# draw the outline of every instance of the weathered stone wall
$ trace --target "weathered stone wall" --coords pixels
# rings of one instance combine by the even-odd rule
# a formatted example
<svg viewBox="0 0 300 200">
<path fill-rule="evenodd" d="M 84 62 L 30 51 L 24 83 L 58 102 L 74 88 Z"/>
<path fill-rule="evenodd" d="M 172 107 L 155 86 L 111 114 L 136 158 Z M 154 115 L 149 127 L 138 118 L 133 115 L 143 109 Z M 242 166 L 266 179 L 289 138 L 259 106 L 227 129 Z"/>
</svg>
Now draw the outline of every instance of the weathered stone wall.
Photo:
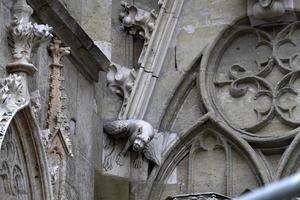
<svg viewBox="0 0 300 200">
<path fill-rule="evenodd" d="M 87 1 L 83 0 L 60 0 L 69 12 L 84 29 L 94 41 L 102 41 L 111 42 L 111 18 L 112 4 L 112 0 L 91 0 Z"/>
<path fill-rule="evenodd" d="M 177 142 L 170 146 L 166 145 L 169 141 L 164 141 L 166 147 L 160 167 L 144 158 L 142 169 L 136 169 L 131 165 L 130 156 L 127 157 L 129 167 L 115 165 L 111 174 L 102 168 L 104 139 L 103 124 L 117 119 L 123 100 L 107 87 L 106 72 L 100 72 L 98 83 L 86 76 L 78 65 L 85 65 L 67 55 L 63 60 L 65 81 L 64 86 L 68 98 L 67 109 L 68 116 L 71 120 L 70 126 L 74 157 L 68 158 L 67 165 L 66 185 L 67 199 L 82 200 L 129 200 L 164 199 L 170 195 L 193 192 L 217 192 L 230 196 L 235 196 L 288 174 L 298 168 L 289 163 L 289 159 L 299 161 L 292 155 L 298 155 L 294 148 L 286 151 L 296 134 L 290 134 L 290 138 L 275 138 L 291 129 L 280 124 L 268 130 L 264 129 L 259 133 L 266 136 L 276 129 L 278 133 L 268 145 L 269 140 L 260 143 L 259 139 L 247 138 L 242 129 L 232 128 L 237 124 L 224 122 L 208 105 L 209 97 L 203 95 L 203 91 L 208 83 L 199 78 L 200 74 L 206 73 L 205 66 L 200 67 L 209 58 L 208 48 L 225 28 L 229 28 L 240 19 L 246 19 L 247 11 L 247 2 L 238 0 L 185 0 L 179 15 L 175 30 L 163 62 L 162 70 L 154 76 L 156 83 L 143 119 L 148 122 L 167 140 L 175 133 Z M 122 9 L 120 0 L 60 0 L 69 13 L 112 62 L 128 68 L 138 70 L 137 58 L 141 48 L 141 40 L 136 41 L 121 25 L 119 15 Z M 51 59 L 48 54 L 47 43 L 34 50 L 32 61 L 39 71 L 29 80 L 30 92 L 39 91 L 41 108 L 38 113 L 38 124 L 41 129 L 47 129 L 47 115 L 49 96 L 49 84 Z M 11 21 L 11 0 L 3 0 L 0 4 L 0 62 L 0 77 L 4 77 L 6 73 L 5 67 L 12 59 L 7 43 L 6 25 Z M 251 38 L 236 42 L 237 46 L 225 56 L 224 66 L 232 60 L 243 61 L 243 56 L 235 57 L 237 51 L 242 48 L 244 57 L 248 57 L 243 45 L 250 43 Z M 154 9 L 157 15 L 160 9 L 157 1 L 143 0 L 127 1 L 148 12 Z M 237 102 L 226 95 L 221 96 L 218 88 L 211 92 L 225 101 Z M 163 12 L 164 16 L 173 15 L 167 7 Z M 295 0 L 295 9 L 300 10 L 300 2 Z M 38 14 L 32 19 L 43 23 Z M 209 71 L 207 76 L 211 76 L 220 71 Z M 249 113 L 249 119 L 253 119 L 254 113 Z M 277 166 L 281 159 L 284 164 Z M 241 25 L 249 25 L 244 20 Z M 296 147 L 299 139 L 294 139 Z M 273 30 L 265 29 L 269 34 Z M 235 110 L 232 105 L 228 110 Z M 81 52 L 79 47 L 75 52 Z M 227 74 L 223 68 L 222 74 Z M 207 88 L 214 88 L 210 84 Z M 278 34 L 277 29 L 273 34 Z"/>
<path fill-rule="evenodd" d="M 101 165 L 101 158 L 99 153 L 101 144 L 101 137 L 98 136 L 102 129 L 101 116 L 101 97 L 96 89 L 100 83 L 95 83 L 89 80 L 87 80 L 66 57 L 63 60 L 65 81 L 64 81 L 67 98 L 67 111 L 71 121 L 70 126 L 74 157 L 68 159 L 67 166 L 67 194 L 69 199 L 94 199 L 94 183 L 95 171 L 100 169 Z M 33 82 L 36 82 L 37 88 L 40 92 L 41 98 L 41 121 L 40 125 L 42 128 L 46 128 L 46 121 L 48 105 L 49 91 L 49 80 L 50 72 L 49 63 L 51 62 L 50 58 L 44 57 L 47 55 L 48 51 L 46 46 L 40 48 L 36 55 L 37 60 L 35 61 L 39 72 L 33 78 Z"/>
<path fill-rule="evenodd" d="M 81 199 L 94 199 L 94 183 L 96 171 L 100 171 L 101 167 L 101 137 L 102 128 L 101 117 L 102 95 L 100 90 L 103 79 L 98 84 L 87 79 L 66 56 L 63 60 L 65 81 L 64 82 L 65 91 L 67 96 L 67 114 L 71 121 L 70 125 L 71 131 L 71 137 L 73 145 L 73 152 L 74 156 L 69 158 L 67 162 L 66 189 L 67 196 L 66 199 L 80 200 Z M 40 129 L 47 129 L 47 115 L 49 96 L 50 65 L 52 61 L 48 51 L 49 42 L 34 50 L 32 57 L 33 64 L 37 67 L 38 71 L 34 76 L 30 78 L 29 83 L 30 92 L 39 91 L 39 99 L 41 107 L 38 113 L 39 118 L 37 119 Z M 11 51 L 8 47 L 6 26 L 11 22 L 11 9 L 13 1 L 9 0 L 4 0 L 0 2 L 0 11 L 1 15 L 0 26 L 0 41 L 1 46 L 0 55 L 1 64 L 0 75 L 2 77 L 6 76 L 5 65 L 12 61 Z M 110 4 L 107 0 L 104 5 L 106 13 L 97 16 L 100 18 L 106 17 L 101 23 L 96 16 L 89 16 L 95 14 L 99 7 L 89 3 L 89 7 L 94 9 L 94 11 L 83 11 L 84 14 L 82 24 L 88 26 L 91 31 L 95 29 L 88 25 L 99 21 L 98 28 L 103 28 L 101 34 L 91 33 L 95 40 L 101 40 L 110 41 L 110 29 L 106 26 L 110 27 Z M 102 22 L 109 25 L 103 26 Z M 83 8 L 87 8 L 87 6 L 79 6 Z M 73 7 L 76 3 L 72 1 Z M 91 3 L 90 1 L 82 1 L 84 2 Z"/>
<path fill-rule="evenodd" d="M 100 109 L 97 107 L 101 107 L 101 96 L 97 95 L 96 84 L 91 81 L 86 79 L 67 58 L 63 58 L 65 83 L 64 84 L 67 97 L 67 111 L 71 121 L 71 137 L 73 145 L 73 151 L 74 157 L 68 159 L 67 166 L 67 194 L 69 199 L 94 199 L 94 184 L 95 170 L 99 170 L 101 165 L 99 151 L 99 147 L 101 143 L 101 137 L 98 137 L 102 128 L 102 124 L 100 118 Z M 51 62 L 51 58 L 44 55 L 48 55 L 47 45 L 40 47 L 35 56 L 35 64 L 38 68 L 38 72 L 32 79 L 34 90 L 39 89 L 41 97 L 40 100 L 41 106 L 40 117 L 40 127 L 44 129 L 46 124 L 49 94 L 49 82 L 50 70 L 49 65 Z"/>
<path fill-rule="evenodd" d="M 268 148 L 258 141 L 254 142 L 242 135 L 242 130 L 237 131 L 240 139 L 234 141 L 228 138 L 225 129 L 218 130 L 219 118 L 216 118 L 216 122 L 206 122 L 202 116 L 207 115 L 207 106 L 203 105 L 203 101 L 208 101 L 206 96 L 201 97 L 200 90 L 203 96 L 203 89 L 205 83 L 199 80 L 200 64 L 204 65 L 208 55 L 206 47 L 214 43 L 223 30 L 232 26 L 240 19 L 247 19 L 247 2 L 235 0 L 229 1 L 204 1 L 190 0 L 184 2 L 177 27 L 162 68 L 158 78 L 145 115 L 143 119 L 150 123 L 160 131 L 175 132 L 181 137 L 177 145 L 175 145 L 166 159 L 166 164 L 155 173 L 157 182 L 152 182 L 154 178 L 144 185 L 143 181 L 131 184 L 132 199 L 143 199 L 147 194 L 149 187 L 153 189 L 150 194 L 153 195 L 148 199 L 163 199 L 169 195 L 191 192 L 202 192 L 215 190 L 230 196 L 236 196 L 248 189 L 252 189 L 264 184 L 268 180 L 274 180 L 281 172 L 276 171 L 276 165 L 289 143 L 285 137 L 284 142 L 276 140 L 277 135 L 270 140 L 271 147 L 267 151 L 263 148 Z M 126 67 L 132 67 L 134 63 L 133 58 L 133 45 L 132 38 L 120 29 L 118 15 L 122 9 L 113 0 L 112 11 L 112 61 Z M 105 94 L 103 113 L 105 117 L 104 122 L 116 118 L 121 105 L 121 99 L 107 89 L 103 89 Z M 269 130 L 264 129 L 256 135 L 269 134 L 275 129 L 281 134 L 285 134 L 289 130 L 282 124 Z M 234 53 L 226 55 L 228 59 L 239 63 L 250 57 L 245 50 L 244 55 L 235 57 Z M 143 4 L 139 1 L 134 1 L 134 5 L 145 10 L 157 9 L 154 5 Z M 250 43 L 250 39 L 236 42 L 241 46 Z M 232 105 L 233 116 L 236 110 L 242 110 L 243 106 L 239 107 Z M 223 179 L 224 174 L 230 174 L 231 180 Z M 173 164 L 177 166 L 172 173 L 168 171 Z M 190 141 L 199 139 L 199 147 Z M 299 8 L 299 2 L 295 0 L 295 10 Z M 189 151 L 185 157 L 180 157 L 185 151 Z M 244 155 L 254 155 L 253 160 Z M 249 22 L 243 22 L 242 25 L 249 26 Z M 228 125 L 233 127 L 237 120 Z M 207 76 L 216 73 L 210 71 Z M 221 102 L 225 95 L 219 97 Z M 206 132 L 210 128 L 215 131 Z M 214 113 L 213 108 L 208 111 Z M 268 54 L 264 51 L 261 55 Z M 200 74 L 205 74 L 204 69 Z M 265 164 L 269 167 L 261 167 Z M 235 48 L 240 51 L 239 46 Z M 216 150 L 211 152 L 210 148 Z M 220 141 L 225 142 L 219 145 Z M 170 177 L 165 177 L 167 173 Z M 223 163 L 227 166 L 222 167 Z M 241 115 L 237 118 L 241 119 Z"/>
</svg>

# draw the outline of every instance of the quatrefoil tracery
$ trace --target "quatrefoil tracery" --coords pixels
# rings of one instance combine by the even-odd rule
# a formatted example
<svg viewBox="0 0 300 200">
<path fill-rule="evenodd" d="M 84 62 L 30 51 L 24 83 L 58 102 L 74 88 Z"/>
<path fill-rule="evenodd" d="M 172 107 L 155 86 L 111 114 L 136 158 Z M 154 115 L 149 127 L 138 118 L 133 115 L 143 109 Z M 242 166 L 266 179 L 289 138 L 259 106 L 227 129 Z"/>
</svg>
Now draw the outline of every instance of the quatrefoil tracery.
<svg viewBox="0 0 300 200">
<path fill-rule="evenodd" d="M 296 99 L 300 93 L 300 88 L 295 87 L 298 79 L 300 80 L 300 64 L 296 63 L 299 56 L 296 52 L 291 56 L 287 58 L 281 56 L 279 51 L 282 46 L 289 45 L 293 47 L 297 47 L 296 43 L 293 39 L 293 35 L 300 23 L 294 23 L 281 31 L 274 39 L 267 33 L 261 30 L 247 28 L 246 32 L 249 31 L 256 35 L 257 39 L 256 50 L 263 46 L 271 49 L 271 54 L 266 61 L 260 63 L 259 61 L 255 60 L 256 65 L 256 69 L 249 70 L 240 64 L 235 64 L 230 67 L 227 74 L 227 80 L 223 81 L 214 81 L 215 86 L 220 87 L 227 85 L 229 85 L 229 93 L 232 98 L 243 98 L 249 91 L 251 86 L 256 89 L 253 100 L 258 102 L 253 110 L 257 116 L 257 123 L 254 124 L 248 127 L 240 127 L 241 129 L 252 132 L 256 132 L 269 123 L 274 117 L 278 116 L 283 123 L 291 127 L 298 127 L 300 124 L 300 117 L 294 116 L 294 112 L 298 105 L 297 105 L 296 101 L 292 102 L 290 101 Z M 267 79 L 268 75 L 272 72 L 275 67 L 284 75 L 275 85 L 270 83 Z M 259 103 L 258 101 L 263 101 L 263 103 Z"/>
</svg>

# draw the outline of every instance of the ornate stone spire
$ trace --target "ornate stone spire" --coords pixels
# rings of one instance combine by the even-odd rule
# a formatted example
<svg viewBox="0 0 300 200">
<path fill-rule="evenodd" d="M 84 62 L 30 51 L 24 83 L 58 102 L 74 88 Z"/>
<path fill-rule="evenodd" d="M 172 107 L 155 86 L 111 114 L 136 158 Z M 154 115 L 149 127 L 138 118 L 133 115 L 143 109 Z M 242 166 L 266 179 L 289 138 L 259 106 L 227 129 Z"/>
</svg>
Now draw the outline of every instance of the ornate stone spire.
<svg viewBox="0 0 300 200">
<path fill-rule="evenodd" d="M 67 154 L 71 154 L 71 143 L 69 137 L 70 132 L 69 121 L 67 117 L 65 109 L 66 109 L 65 102 L 67 98 L 65 93 L 63 84 L 64 80 L 63 71 L 63 65 L 59 62 L 64 55 L 68 55 L 70 52 L 70 47 L 61 47 L 61 41 L 55 38 L 50 44 L 49 50 L 53 60 L 53 63 L 49 66 L 51 67 L 50 84 L 50 92 L 49 101 L 48 114 L 47 125 L 50 130 L 51 134 L 49 139 L 53 139 L 59 130 L 63 138 L 66 148 Z"/>
<path fill-rule="evenodd" d="M 72 151 L 72 145 L 70 137 L 70 129 L 69 120 L 66 114 L 66 107 L 65 102 L 67 98 L 64 90 L 64 86 L 63 66 L 60 62 L 61 58 L 66 55 L 70 54 L 70 47 L 61 47 L 61 41 L 56 38 L 50 43 L 49 51 L 53 60 L 51 65 L 50 86 L 50 92 L 48 110 L 48 116 L 47 123 L 49 132 L 46 137 L 47 137 L 48 143 L 46 147 L 47 149 L 47 157 L 48 157 L 51 180 L 53 191 L 54 200 L 66 199 L 65 187 L 66 169 L 66 161 L 69 156 L 73 156 Z"/>
</svg>

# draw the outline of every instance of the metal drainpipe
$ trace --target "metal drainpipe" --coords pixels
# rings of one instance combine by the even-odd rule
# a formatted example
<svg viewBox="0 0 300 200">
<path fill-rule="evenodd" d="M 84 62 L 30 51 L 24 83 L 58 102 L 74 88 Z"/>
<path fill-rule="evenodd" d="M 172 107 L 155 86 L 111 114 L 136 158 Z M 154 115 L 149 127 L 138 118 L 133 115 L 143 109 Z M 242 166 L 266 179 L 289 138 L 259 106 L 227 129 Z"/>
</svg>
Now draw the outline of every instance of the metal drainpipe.
<svg viewBox="0 0 300 200">
<path fill-rule="evenodd" d="M 245 194 L 245 195 L 232 199 L 235 200 L 287 200 L 294 197 L 298 196 L 300 193 L 300 173 L 291 176 L 275 182 L 253 191 L 253 192 Z M 296 200 L 300 200 L 300 198 L 296 198 Z"/>
</svg>

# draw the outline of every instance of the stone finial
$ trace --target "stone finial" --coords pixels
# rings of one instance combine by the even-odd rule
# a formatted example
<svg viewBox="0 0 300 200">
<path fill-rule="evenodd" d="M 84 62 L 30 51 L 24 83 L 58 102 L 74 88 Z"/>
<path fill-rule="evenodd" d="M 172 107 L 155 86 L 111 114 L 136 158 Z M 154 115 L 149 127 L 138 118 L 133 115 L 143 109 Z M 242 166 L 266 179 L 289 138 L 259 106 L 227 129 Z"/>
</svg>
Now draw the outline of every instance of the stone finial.
<svg viewBox="0 0 300 200">
<path fill-rule="evenodd" d="M 32 49 L 35 46 L 41 43 L 49 40 L 52 36 L 51 32 L 53 28 L 46 25 L 40 25 L 27 21 L 25 17 L 21 18 L 14 15 L 12 23 L 8 27 L 8 38 L 9 46 L 11 47 L 11 51 L 13 56 L 14 62 L 7 65 L 7 70 L 10 72 L 26 72 L 29 74 L 33 74 L 36 70 L 33 64 L 31 64 L 30 60 Z"/>
<path fill-rule="evenodd" d="M 154 14 L 154 10 L 150 12 L 140 9 L 133 5 L 129 5 L 127 2 L 123 1 L 122 2 L 121 4 L 123 8 L 124 6 L 124 11 L 121 12 L 119 17 L 125 30 L 127 30 L 129 34 L 142 37 L 145 41 L 145 45 L 147 45 L 150 39 L 151 33 L 152 33 L 154 29 L 155 23 L 157 17 L 155 13 Z"/>
<path fill-rule="evenodd" d="M 52 63 L 53 65 L 62 66 L 62 64 L 60 62 L 61 58 L 66 55 L 70 54 L 70 47 L 61 47 L 61 45 L 62 41 L 56 38 L 52 40 L 54 41 L 50 43 L 50 47 L 49 48 L 53 61 Z"/>
<path fill-rule="evenodd" d="M 13 14 L 13 19 L 7 28 L 8 36 L 8 42 L 11 49 L 12 54 L 13 58 L 13 62 L 8 64 L 6 67 L 9 72 L 25 72 L 31 76 L 36 70 L 35 66 L 30 62 L 31 53 L 33 47 L 41 43 L 49 40 L 52 36 L 51 32 L 53 28 L 46 25 L 33 23 L 29 20 L 33 12 L 32 8 L 26 3 L 26 0 L 15 0 L 12 8 Z"/>
<path fill-rule="evenodd" d="M 64 80 L 63 71 L 63 66 L 60 62 L 61 58 L 66 55 L 70 54 L 70 47 L 62 47 L 61 44 L 62 43 L 59 39 L 55 38 L 50 44 L 49 48 L 53 61 L 51 65 L 50 86 L 49 102 L 48 111 L 47 125 L 50 130 L 51 134 L 49 137 L 50 141 L 59 133 L 61 136 L 64 144 L 66 148 L 66 154 L 72 155 L 71 146 L 70 133 L 69 120 L 66 114 L 66 107 L 65 102 L 67 98 L 65 93 L 63 84 Z"/>
<path fill-rule="evenodd" d="M 65 93 L 64 84 L 63 66 L 60 62 L 61 58 L 66 55 L 70 54 L 70 47 L 61 47 L 61 40 L 54 38 L 49 47 L 49 51 L 52 58 L 50 81 L 49 101 L 48 106 L 48 110 L 47 125 L 49 130 L 47 133 L 45 142 L 47 146 L 46 146 L 52 185 L 54 200 L 67 199 L 66 192 L 66 161 L 69 156 L 73 157 L 72 148 L 70 124 L 70 121 L 66 113 L 66 101 L 67 97 Z"/>
</svg>

